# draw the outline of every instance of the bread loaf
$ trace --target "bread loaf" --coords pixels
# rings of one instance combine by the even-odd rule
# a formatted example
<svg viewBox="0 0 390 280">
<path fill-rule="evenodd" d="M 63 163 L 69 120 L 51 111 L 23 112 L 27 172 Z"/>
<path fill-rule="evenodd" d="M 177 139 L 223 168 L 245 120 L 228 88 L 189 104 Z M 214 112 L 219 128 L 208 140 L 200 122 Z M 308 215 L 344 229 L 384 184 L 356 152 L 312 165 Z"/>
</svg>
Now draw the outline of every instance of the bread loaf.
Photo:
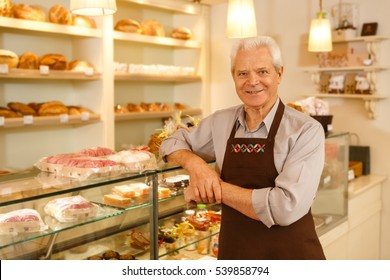
<svg viewBox="0 0 390 280">
<path fill-rule="evenodd" d="M 129 19 L 122 19 L 117 22 L 114 28 L 115 30 L 130 33 L 136 33 L 140 34 L 142 30 L 140 23 L 135 20 Z"/>
<path fill-rule="evenodd" d="M 89 68 L 90 68 L 94 69 L 93 65 L 90 63 L 86 61 L 80 60 L 74 60 L 70 62 L 69 61 L 68 67 L 67 69 L 71 71 L 77 71 L 84 72 Z"/>
<path fill-rule="evenodd" d="M 0 116 L 4 117 L 5 118 L 12 118 L 20 116 L 14 111 L 10 109 L 2 107 L 0 107 Z"/>
<path fill-rule="evenodd" d="M 142 30 L 141 34 L 145 35 L 154 36 L 158 36 L 163 37 L 165 36 L 165 32 L 162 26 L 155 20 L 146 20 L 142 22 Z"/>
<path fill-rule="evenodd" d="M 27 53 L 23 53 L 19 58 L 19 60 L 17 68 L 26 69 L 39 69 L 39 58 L 36 54 L 29 52 L 25 52 Z"/>
<path fill-rule="evenodd" d="M 8 68 L 16 68 L 18 64 L 19 59 L 17 55 L 13 52 L 8 50 L 2 49 L 0 49 L 0 64 L 7 64 L 8 66 Z"/>
<path fill-rule="evenodd" d="M 58 101 L 50 101 L 42 104 L 41 105 L 39 108 L 38 113 L 41 116 L 54 116 L 64 114 L 68 114 L 68 109 L 62 102 Z"/>
<path fill-rule="evenodd" d="M 15 18 L 30 20 L 37 21 L 42 21 L 42 22 L 46 21 L 46 15 L 43 9 L 37 6 L 33 5 L 22 4 L 18 4 L 13 6 L 13 14 Z"/>
<path fill-rule="evenodd" d="M 185 27 L 177 27 L 179 28 L 174 28 L 171 33 L 171 37 L 176 39 L 187 40 L 191 39 L 192 38 L 192 34 L 191 30 Z"/>
<path fill-rule="evenodd" d="M 13 17 L 12 2 L 11 0 L 1 0 L 0 3 L 0 16 L 7 17 Z"/>
<path fill-rule="evenodd" d="M 31 107 L 26 104 L 19 102 L 9 102 L 7 105 L 10 109 L 24 116 L 27 115 L 37 116 L 37 112 Z"/>
<path fill-rule="evenodd" d="M 72 15 L 72 25 L 81 27 L 92 28 L 96 28 L 96 24 L 95 20 L 89 17 L 82 15 Z"/>
<path fill-rule="evenodd" d="M 72 23 L 72 13 L 61 5 L 57 4 L 53 6 L 52 6 L 49 11 L 49 21 L 53 23 L 67 25 L 71 25 Z"/>
<path fill-rule="evenodd" d="M 59 54 L 46 54 L 42 56 L 39 61 L 39 65 L 45 65 L 49 67 L 49 69 L 54 70 L 66 70 L 68 67 L 67 59 L 63 55 Z"/>
</svg>

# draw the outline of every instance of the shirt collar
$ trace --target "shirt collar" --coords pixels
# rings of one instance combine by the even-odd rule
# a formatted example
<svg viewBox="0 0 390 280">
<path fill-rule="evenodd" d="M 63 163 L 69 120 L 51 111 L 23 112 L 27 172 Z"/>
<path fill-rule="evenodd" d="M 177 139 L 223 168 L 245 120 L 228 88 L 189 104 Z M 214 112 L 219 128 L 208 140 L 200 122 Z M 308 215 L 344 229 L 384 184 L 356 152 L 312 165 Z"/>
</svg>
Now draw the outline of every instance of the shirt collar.
<svg viewBox="0 0 390 280">
<path fill-rule="evenodd" d="M 255 132 L 261 128 L 264 125 L 268 132 L 270 129 L 277 110 L 280 100 L 278 97 L 275 103 L 270 111 L 259 125 L 252 131 L 250 132 Z M 245 121 L 245 116 L 244 105 L 243 105 L 240 110 L 238 117 L 238 121 L 241 126 L 244 127 L 245 131 L 248 132 L 247 127 Z"/>
</svg>

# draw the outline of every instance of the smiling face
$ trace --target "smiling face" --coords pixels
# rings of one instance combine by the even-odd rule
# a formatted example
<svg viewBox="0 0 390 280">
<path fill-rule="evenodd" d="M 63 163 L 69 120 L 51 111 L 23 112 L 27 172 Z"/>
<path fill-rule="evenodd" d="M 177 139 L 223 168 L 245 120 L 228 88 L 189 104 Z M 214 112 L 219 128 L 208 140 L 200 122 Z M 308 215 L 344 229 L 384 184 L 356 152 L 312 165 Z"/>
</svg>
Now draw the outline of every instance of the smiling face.
<svg viewBox="0 0 390 280">
<path fill-rule="evenodd" d="M 274 67 L 271 55 L 267 47 L 261 45 L 261 47 L 238 51 L 234 63 L 233 78 L 238 96 L 247 108 L 256 109 L 264 108 L 269 109 L 271 108 L 277 99 L 278 88 L 283 72 L 283 68 L 281 67 L 278 72 Z"/>
</svg>

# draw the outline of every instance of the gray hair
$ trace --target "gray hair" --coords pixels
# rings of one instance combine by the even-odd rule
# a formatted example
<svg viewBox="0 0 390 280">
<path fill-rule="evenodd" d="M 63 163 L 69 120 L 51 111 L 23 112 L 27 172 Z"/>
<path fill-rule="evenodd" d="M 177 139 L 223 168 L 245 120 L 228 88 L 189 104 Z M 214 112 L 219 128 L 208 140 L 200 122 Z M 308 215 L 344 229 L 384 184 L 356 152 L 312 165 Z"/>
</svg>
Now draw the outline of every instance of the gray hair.
<svg viewBox="0 0 390 280">
<path fill-rule="evenodd" d="M 270 52 L 272 58 L 273 64 L 277 72 L 282 66 L 282 58 L 280 49 L 278 45 L 274 39 L 268 36 L 260 36 L 247 38 L 242 39 L 235 44 L 232 49 L 231 54 L 231 72 L 234 73 L 235 59 L 239 50 L 248 50 L 258 48 L 263 46 L 267 47 Z"/>
</svg>

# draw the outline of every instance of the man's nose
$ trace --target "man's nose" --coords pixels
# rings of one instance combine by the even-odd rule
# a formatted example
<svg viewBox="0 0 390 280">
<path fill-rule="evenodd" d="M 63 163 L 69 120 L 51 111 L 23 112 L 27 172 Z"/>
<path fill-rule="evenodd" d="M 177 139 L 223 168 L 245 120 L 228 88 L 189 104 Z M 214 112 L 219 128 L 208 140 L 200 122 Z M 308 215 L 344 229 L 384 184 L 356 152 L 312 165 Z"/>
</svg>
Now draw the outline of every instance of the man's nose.
<svg viewBox="0 0 390 280">
<path fill-rule="evenodd" d="M 252 72 L 250 73 L 249 74 L 248 79 L 248 83 L 252 85 L 255 85 L 259 83 L 260 81 L 259 77 L 256 73 Z"/>
</svg>

